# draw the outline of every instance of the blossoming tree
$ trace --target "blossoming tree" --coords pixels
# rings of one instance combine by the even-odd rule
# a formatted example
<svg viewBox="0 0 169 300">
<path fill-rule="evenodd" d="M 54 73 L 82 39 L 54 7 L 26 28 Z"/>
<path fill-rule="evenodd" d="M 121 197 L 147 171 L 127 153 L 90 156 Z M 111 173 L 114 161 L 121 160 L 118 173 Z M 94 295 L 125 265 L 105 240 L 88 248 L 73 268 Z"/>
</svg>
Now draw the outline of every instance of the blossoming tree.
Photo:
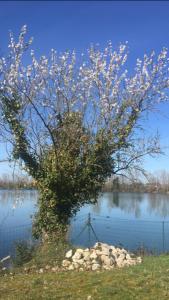
<svg viewBox="0 0 169 300">
<path fill-rule="evenodd" d="M 160 152 L 158 137 L 144 140 L 139 122 L 142 115 L 146 112 L 150 111 L 160 102 L 167 100 L 167 90 L 169 86 L 167 51 L 165 47 L 157 57 L 153 51 L 150 56 L 144 55 L 143 60 L 137 60 L 133 74 L 129 76 L 125 67 L 128 55 L 127 44 L 120 44 L 117 50 L 113 50 L 111 42 L 102 52 L 97 47 L 91 46 L 87 53 L 79 58 L 76 57 L 76 53 L 67 51 L 61 54 L 52 49 L 49 57 L 41 56 L 38 60 L 33 50 L 29 51 L 33 39 L 26 41 L 26 26 L 22 27 L 18 41 L 10 33 L 9 54 L 5 57 L 0 58 L 0 131 L 2 139 L 12 144 L 12 157 L 23 163 L 26 170 L 36 181 L 39 191 L 39 210 L 35 219 L 35 232 L 38 236 L 44 231 L 50 233 L 59 229 L 64 230 L 69 222 L 69 218 L 78 210 L 81 205 L 95 201 L 106 179 L 113 174 L 121 174 L 132 169 L 143 171 L 140 164 L 141 157 L 147 154 L 154 154 Z M 25 60 L 31 61 L 26 65 Z"/>
</svg>

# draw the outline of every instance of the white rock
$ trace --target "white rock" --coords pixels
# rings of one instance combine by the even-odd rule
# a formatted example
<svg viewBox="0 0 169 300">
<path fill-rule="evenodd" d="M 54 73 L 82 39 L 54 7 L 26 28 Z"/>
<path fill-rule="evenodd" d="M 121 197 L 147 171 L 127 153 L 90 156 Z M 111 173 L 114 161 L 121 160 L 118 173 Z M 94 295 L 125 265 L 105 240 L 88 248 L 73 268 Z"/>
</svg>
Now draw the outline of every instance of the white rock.
<svg viewBox="0 0 169 300">
<path fill-rule="evenodd" d="M 95 271 L 100 269 L 100 265 L 95 263 L 96 264 L 92 264 L 92 270 Z"/>
<path fill-rule="evenodd" d="M 40 268 L 39 271 L 39 273 L 43 273 L 44 272 L 43 268 Z"/>
<path fill-rule="evenodd" d="M 72 249 L 71 249 L 66 253 L 65 257 L 69 259 L 70 258 L 72 257 L 73 253 Z"/>
<path fill-rule="evenodd" d="M 72 264 L 68 267 L 68 270 L 71 270 L 69 271 L 74 270 L 74 266 Z"/>
<path fill-rule="evenodd" d="M 102 255 L 102 251 L 97 249 L 96 248 L 95 252 L 97 255 L 98 256 Z"/>
<path fill-rule="evenodd" d="M 76 248 L 76 253 L 82 253 L 82 255 L 84 250 L 80 248 L 78 248 L 77 250 Z"/>
<path fill-rule="evenodd" d="M 83 256 L 82 252 L 76 251 L 74 255 L 73 254 L 72 259 L 73 261 L 81 259 Z"/>
<path fill-rule="evenodd" d="M 70 266 L 71 262 L 68 260 L 63 260 L 62 262 L 62 266 L 68 268 L 66 267 Z"/>
<path fill-rule="evenodd" d="M 104 243 L 96 243 L 93 248 L 87 249 L 89 248 L 83 249 L 85 250 L 78 248 L 73 256 L 73 250 L 69 250 L 66 254 L 66 258 L 68 259 L 63 260 L 62 265 L 65 269 L 70 270 L 93 270 L 93 271 L 101 269 L 109 270 L 112 269 L 117 266 L 117 267 L 121 268 L 125 266 L 136 265 L 134 264 L 141 263 L 142 261 L 141 257 L 136 257 L 131 253 L 124 249 L 118 248 L 115 247 L 111 245 L 111 246 Z"/>
<path fill-rule="evenodd" d="M 72 261 L 72 263 L 78 263 L 79 259 L 73 258 Z"/>
<path fill-rule="evenodd" d="M 102 243 L 98 242 L 96 244 L 95 242 L 94 248 L 97 249 L 97 248 L 101 248 Z"/>
<path fill-rule="evenodd" d="M 112 252 L 116 251 L 116 248 L 113 246 L 111 246 L 108 248 L 112 250 Z"/>
<path fill-rule="evenodd" d="M 116 260 L 119 255 L 120 254 L 116 254 L 118 253 L 114 251 L 109 255 L 112 257 Z"/>
<path fill-rule="evenodd" d="M 127 253 L 126 255 L 126 259 L 129 260 L 131 259 L 131 256 Z"/>
<path fill-rule="evenodd" d="M 104 248 L 103 246 L 101 251 L 103 255 L 105 255 L 109 256 L 110 252 L 110 249 L 109 248 L 104 246 Z"/>
<path fill-rule="evenodd" d="M 127 254 L 128 254 L 127 249 L 126 251 L 123 247 L 121 250 L 122 253 Z"/>
<path fill-rule="evenodd" d="M 108 244 L 104 243 L 100 243 L 101 247 L 109 248 L 110 246 Z"/>
<path fill-rule="evenodd" d="M 137 257 L 137 262 L 140 263 L 142 262 L 142 258 L 141 257 Z"/>
<path fill-rule="evenodd" d="M 105 270 L 110 270 L 114 268 L 114 265 L 110 266 L 106 265 L 104 265 L 101 267 Z"/>
<path fill-rule="evenodd" d="M 58 270 L 58 268 L 56 267 L 54 267 L 50 270 L 53 272 L 57 272 Z"/>
<path fill-rule="evenodd" d="M 92 263 L 91 261 L 85 261 L 85 265 L 87 266 L 90 265 L 91 267 Z"/>
<path fill-rule="evenodd" d="M 124 253 L 122 253 L 118 256 L 118 260 L 125 260 L 126 256 Z"/>
<path fill-rule="evenodd" d="M 74 268 L 74 269 L 78 269 L 79 268 L 79 264 L 75 262 L 73 262 L 72 265 Z"/>
<path fill-rule="evenodd" d="M 83 265 L 84 263 L 84 259 L 82 259 L 84 258 L 80 259 L 76 261 L 79 265 Z"/>
<path fill-rule="evenodd" d="M 130 265 L 136 265 L 137 261 L 134 259 L 133 259 L 129 261 L 130 263 Z"/>
<path fill-rule="evenodd" d="M 99 264 L 99 263 L 98 259 L 93 259 L 91 262 L 91 264 Z"/>
<path fill-rule="evenodd" d="M 124 261 L 120 259 L 121 260 L 117 259 L 119 260 L 116 260 L 116 263 L 117 267 L 121 268 L 122 267 L 124 266 Z"/>
<path fill-rule="evenodd" d="M 90 252 L 90 250 L 91 249 L 87 248 L 82 251 L 84 252 Z"/>
<path fill-rule="evenodd" d="M 45 267 L 46 270 L 49 270 L 50 268 L 49 264 L 48 266 L 47 264 Z"/>
<path fill-rule="evenodd" d="M 97 255 L 94 251 L 90 256 L 90 259 L 97 259 Z"/>
<path fill-rule="evenodd" d="M 90 259 L 90 252 L 88 251 L 84 252 L 83 255 L 84 261 L 89 261 Z"/>
<path fill-rule="evenodd" d="M 105 255 L 101 255 L 101 260 L 104 265 L 110 266 L 114 264 L 114 259 Z"/>
<path fill-rule="evenodd" d="M 92 265 L 87 265 L 85 269 L 88 271 L 90 271 L 92 269 Z"/>
</svg>

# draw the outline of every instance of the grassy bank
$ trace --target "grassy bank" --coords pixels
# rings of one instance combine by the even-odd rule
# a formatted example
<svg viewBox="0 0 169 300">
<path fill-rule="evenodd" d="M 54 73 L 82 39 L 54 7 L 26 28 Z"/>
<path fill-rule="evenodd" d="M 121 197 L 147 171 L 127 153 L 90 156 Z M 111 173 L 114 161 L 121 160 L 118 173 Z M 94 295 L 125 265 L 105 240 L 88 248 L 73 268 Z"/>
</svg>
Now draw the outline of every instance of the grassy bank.
<svg viewBox="0 0 169 300">
<path fill-rule="evenodd" d="M 103 300 L 116 299 L 123 300 L 136 299 L 158 300 L 169 299 L 169 255 L 154 257 L 145 257 L 143 263 L 140 265 L 119 269 L 115 269 L 111 271 L 102 271 L 98 273 L 94 272 L 66 272 L 52 273 L 51 271 L 41 274 L 34 273 L 9 275 L 5 277 L 0 277 L 0 298 L 5 300 L 10 299 L 30 299 L 34 300 L 45 299 L 87 299 L 99 299 Z"/>
</svg>

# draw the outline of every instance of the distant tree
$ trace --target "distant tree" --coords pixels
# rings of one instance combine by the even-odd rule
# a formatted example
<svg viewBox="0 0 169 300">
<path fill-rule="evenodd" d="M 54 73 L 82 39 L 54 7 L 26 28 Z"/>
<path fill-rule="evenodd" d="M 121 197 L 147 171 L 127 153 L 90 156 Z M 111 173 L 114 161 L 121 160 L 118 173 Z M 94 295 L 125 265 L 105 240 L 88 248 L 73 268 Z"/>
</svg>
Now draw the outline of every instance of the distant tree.
<svg viewBox="0 0 169 300">
<path fill-rule="evenodd" d="M 2 140 L 11 143 L 12 147 L 11 156 L 23 163 L 27 171 L 36 181 L 40 192 L 39 203 L 39 210 L 35 220 L 36 233 L 59 231 L 64 232 L 71 216 L 84 204 L 96 201 L 99 192 L 106 179 L 112 174 L 122 174 L 133 169 L 144 171 L 140 163 L 143 156 L 147 154 L 156 154 L 160 152 L 160 148 L 157 135 L 146 140 L 141 136 L 142 132 L 139 122 L 142 115 L 146 112 L 150 111 L 160 102 L 166 101 L 169 84 L 167 51 L 164 47 L 157 57 L 153 51 L 150 56 L 144 55 L 143 60 L 137 59 L 136 67 L 132 75 L 128 75 L 125 66 L 128 55 L 127 44 L 120 44 L 117 50 L 113 50 L 110 42 L 103 51 L 92 45 L 84 56 L 76 58 L 76 53 L 68 51 L 59 54 L 52 49 L 49 57 L 42 56 L 38 59 L 32 49 L 28 54 L 32 39 L 25 42 L 26 26 L 22 27 L 18 41 L 10 33 L 9 56 L 0 58 L 0 125 Z"/>
<path fill-rule="evenodd" d="M 150 173 L 148 174 L 147 179 L 148 181 L 147 186 L 149 191 L 156 192 L 169 192 L 169 173 L 165 170 L 160 170 L 153 173 L 154 174 Z"/>
</svg>

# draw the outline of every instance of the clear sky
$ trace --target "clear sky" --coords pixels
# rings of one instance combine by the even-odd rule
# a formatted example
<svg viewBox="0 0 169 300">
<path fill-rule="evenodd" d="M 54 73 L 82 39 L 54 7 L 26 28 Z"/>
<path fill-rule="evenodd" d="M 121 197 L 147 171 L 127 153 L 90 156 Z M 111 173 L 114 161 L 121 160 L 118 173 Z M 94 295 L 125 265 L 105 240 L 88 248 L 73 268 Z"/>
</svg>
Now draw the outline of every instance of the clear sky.
<svg viewBox="0 0 169 300">
<path fill-rule="evenodd" d="M 5 54 L 7 47 L 9 37 L 8 33 L 10 29 L 17 35 L 21 27 L 26 23 L 28 27 L 29 35 L 34 37 L 33 47 L 38 54 L 47 54 L 51 48 L 61 51 L 68 49 L 75 49 L 78 51 L 83 51 L 92 43 L 99 43 L 101 47 L 106 46 L 107 41 L 111 40 L 114 46 L 118 46 L 120 42 L 128 41 L 130 53 L 129 58 L 129 66 L 132 68 L 137 57 L 142 57 L 144 53 L 149 53 L 153 48 L 157 53 L 164 46 L 169 48 L 169 2 L 165 1 L 114 1 L 110 2 L 104 1 L 58 1 L 54 2 L 46 1 L 11 1 L 2 1 L 0 4 L 0 50 L 1 54 Z M 154 132 L 158 129 L 161 136 L 161 143 L 166 149 L 166 156 L 155 159 L 146 158 L 145 163 L 146 168 L 150 170 L 164 169 L 169 170 L 169 150 L 165 147 L 169 147 L 169 103 L 160 107 L 161 113 L 150 116 L 149 122 L 146 123 L 147 129 L 150 133 Z M 10 170 L 7 164 L 0 164 L 0 174 L 10 172 Z M 1 145 L 0 152 L 0 160 L 6 155 L 4 145 Z"/>
</svg>

